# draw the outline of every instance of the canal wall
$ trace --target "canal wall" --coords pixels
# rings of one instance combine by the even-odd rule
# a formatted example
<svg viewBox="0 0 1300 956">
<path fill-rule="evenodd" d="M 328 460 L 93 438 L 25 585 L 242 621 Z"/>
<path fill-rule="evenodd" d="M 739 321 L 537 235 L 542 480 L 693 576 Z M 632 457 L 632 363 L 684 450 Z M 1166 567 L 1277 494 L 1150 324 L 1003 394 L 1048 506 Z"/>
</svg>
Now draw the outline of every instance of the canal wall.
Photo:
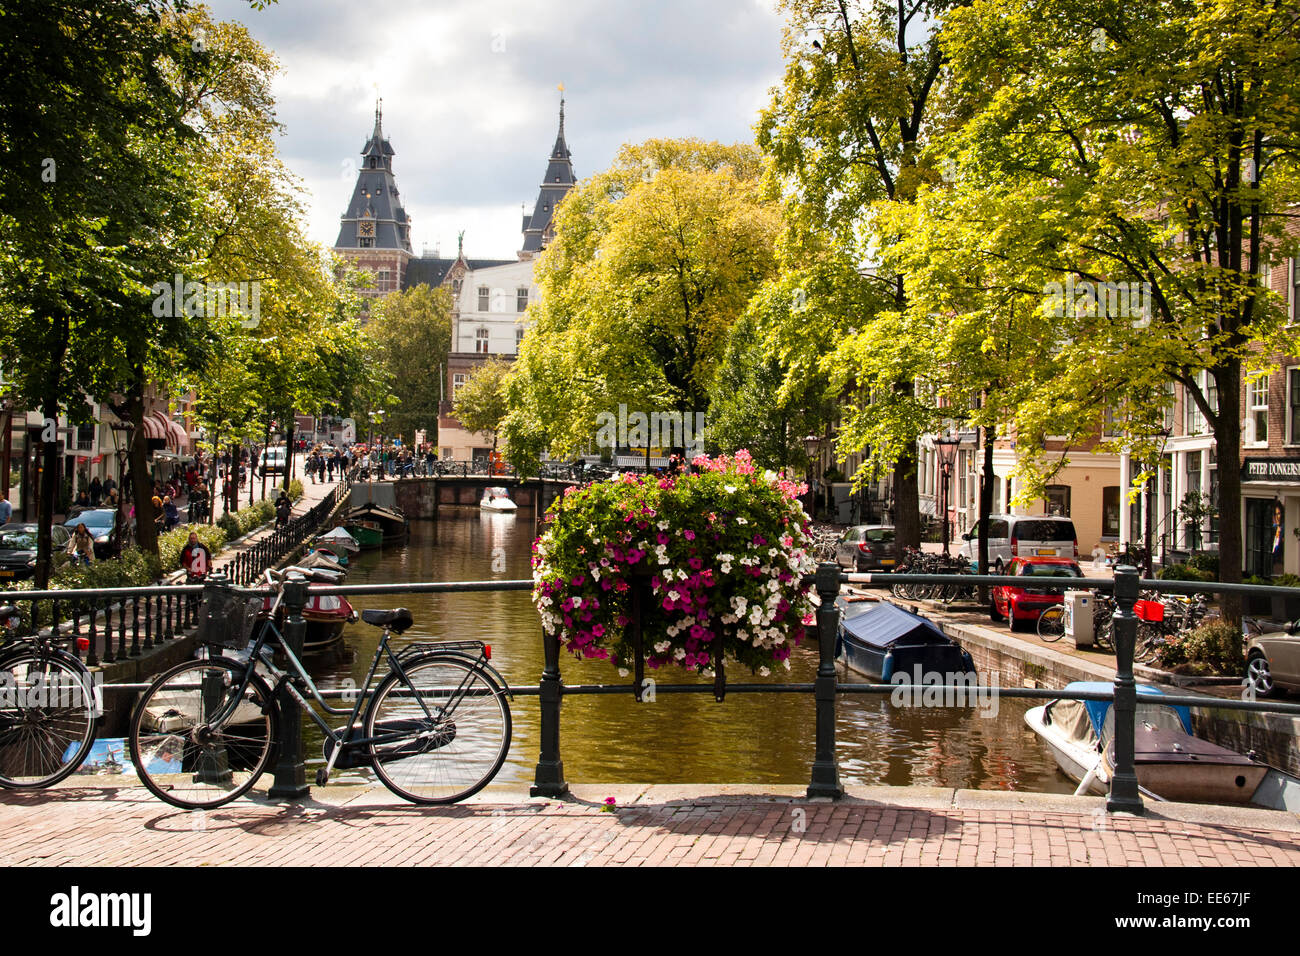
<svg viewBox="0 0 1300 956">
<path fill-rule="evenodd" d="M 965 622 L 959 622 L 926 606 L 917 607 L 916 602 L 892 602 L 924 614 L 971 654 L 977 671 L 986 679 L 996 671 L 998 685 L 1061 689 L 1072 681 L 1114 681 L 1114 667 L 1088 661 L 1046 646 L 1038 647 L 997 631 Z M 1206 698 L 1206 706 L 1192 709 L 1193 732 L 1200 737 L 1243 754 L 1254 750 L 1258 758 L 1275 768 L 1300 777 L 1300 718 L 1287 715 L 1233 710 L 1213 707 L 1215 697 L 1198 693 L 1193 687 L 1173 686 L 1169 692 Z M 1137 664 L 1134 669 L 1138 681 L 1171 685 L 1169 673 Z"/>
<path fill-rule="evenodd" d="M 561 495 L 569 483 L 505 477 L 474 476 L 460 477 L 438 476 L 440 477 L 408 478 L 382 482 L 363 483 L 353 487 L 354 504 L 372 500 L 379 504 L 395 504 L 410 518 L 436 519 L 441 508 L 478 508 L 487 487 L 505 487 L 520 511 L 531 517 L 540 510 L 543 515 L 554 499 Z"/>
</svg>

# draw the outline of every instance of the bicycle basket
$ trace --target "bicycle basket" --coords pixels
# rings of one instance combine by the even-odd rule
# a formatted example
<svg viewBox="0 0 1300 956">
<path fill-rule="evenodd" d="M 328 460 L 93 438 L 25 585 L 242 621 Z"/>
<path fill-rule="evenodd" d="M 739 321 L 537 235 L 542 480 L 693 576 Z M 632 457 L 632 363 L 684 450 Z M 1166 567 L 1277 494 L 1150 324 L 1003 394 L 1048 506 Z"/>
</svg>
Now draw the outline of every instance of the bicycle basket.
<svg viewBox="0 0 1300 956">
<path fill-rule="evenodd" d="M 249 598 L 225 589 L 208 592 L 204 597 L 199 616 L 198 639 L 203 644 L 241 651 L 247 646 L 263 605 L 262 596 Z"/>
</svg>

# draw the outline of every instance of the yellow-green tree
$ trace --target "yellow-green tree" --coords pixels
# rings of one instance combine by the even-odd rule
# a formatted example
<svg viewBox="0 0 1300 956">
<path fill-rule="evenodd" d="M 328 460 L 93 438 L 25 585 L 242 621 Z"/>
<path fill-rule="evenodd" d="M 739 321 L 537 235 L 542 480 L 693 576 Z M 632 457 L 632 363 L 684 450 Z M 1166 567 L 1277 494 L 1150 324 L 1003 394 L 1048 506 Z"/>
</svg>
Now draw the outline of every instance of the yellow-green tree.
<svg viewBox="0 0 1300 956">
<path fill-rule="evenodd" d="M 389 432 L 411 439 L 417 430 L 425 429 L 429 442 L 436 445 L 441 381 L 440 370 L 444 369 L 451 346 L 451 295 L 444 289 L 420 285 L 410 289 L 388 295 L 374 303 L 365 331 L 379 347 L 381 360 L 390 377 L 394 404 L 387 418 Z"/>
</svg>

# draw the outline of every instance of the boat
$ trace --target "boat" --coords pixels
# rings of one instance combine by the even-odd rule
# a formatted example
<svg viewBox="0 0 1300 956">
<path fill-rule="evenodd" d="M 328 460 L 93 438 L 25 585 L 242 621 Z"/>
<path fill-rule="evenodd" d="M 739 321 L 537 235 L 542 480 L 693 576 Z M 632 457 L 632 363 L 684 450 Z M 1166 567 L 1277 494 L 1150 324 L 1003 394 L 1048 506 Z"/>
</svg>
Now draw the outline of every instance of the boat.
<svg viewBox="0 0 1300 956">
<path fill-rule="evenodd" d="M 342 642 L 345 624 L 357 620 L 357 614 L 345 597 L 332 595 L 310 595 L 302 611 L 306 624 L 301 656 L 305 658 L 334 653 Z M 276 615 L 276 626 L 282 635 L 285 627 L 284 610 L 282 606 Z M 272 599 L 268 596 L 263 603 L 263 610 L 269 611 Z"/>
<path fill-rule="evenodd" d="M 508 489 L 498 486 L 486 488 L 480 503 L 480 509 L 484 511 L 503 513 L 515 513 L 517 509 L 517 504 L 510 499 Z"/>
<path fill-rule="evenodd" d="M 378 505 L 372 502 L 367 502 L 350 509 L 343 516 L 343 528 L 355 539 L 363 551 L 386 545 L 404 544 L 409 534 L 409 522 L 403 512 L 395 506 Z"/>
<path fill-rule="evenodd" d="M 1192 735 L 1189 708 L 1159 702 L 1164 693 L 1153 685 L 1139 684 L 1135 739 L 1135 768 L 1141 790 L 1151 797 L 1170 801 L 1273 805 L 1273 798 L 1260 788 L 1271 768 L 1259 761 Z M 1048 746 L 1061 770 L 1080 785 L 1075 794 L 1107 794 L 1114 769 L 1113 714 L 1112 701 L 1081 701 L 1059 699 L 1026 712 L 1025 722 Z M 1103 682 L 1072 682 L 1064 689 L 1078 692 L 1111 693 L 1114 684 Z"/>
<path fill-rule="evenodd" d="M 975 672 L 971 655 L 929 619 L 887 602 L 859 603 L 839 598 L 840 621 L 836 644 L 836 658 L 843 661 L 849 669 L 881 682 L 897 682 L 895 674 L 945 675 L 944 683 L 949 683 L 959 675 Z"/>
</svg>

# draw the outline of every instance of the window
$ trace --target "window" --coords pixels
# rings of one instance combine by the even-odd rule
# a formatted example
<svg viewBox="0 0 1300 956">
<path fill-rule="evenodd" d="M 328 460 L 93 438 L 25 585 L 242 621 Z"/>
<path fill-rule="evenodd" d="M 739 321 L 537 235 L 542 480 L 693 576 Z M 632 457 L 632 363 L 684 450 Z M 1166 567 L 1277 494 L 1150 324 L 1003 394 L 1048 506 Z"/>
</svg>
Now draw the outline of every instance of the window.
<svg viewBox="0 0 1300 956">
<path fill-rule="evenodd" d="M 1062 517 L 1070 517 L 1070 487 L 1063 485 L 1049 485 L 1046 489 L 1045 501 L 1047 514 Z"/>
<path fill-rule="evenodd" d="M 1288 370 L 1287 402 L 1288 400 L 1286 431 L 1286 444 L 1300 444 L 1300 367 L 1293 367 Z"/>
<path fill-rule="evenodd" d="M 455 373 L 453 376 L 453 401 L 455 401 L 459 390 L 465 383 L 467 379 L 467 375 L 463 373 Z"/>
<path fill-rule="evenodd" d="M 519 352 L 525 333 L 525 329 L 521 327 L 517 327 L 515 331 L 515 340 L 516 352 Z"/>
<path fill-rule="evenodd" d="M 462 280 L 458 278 L 453 280 L 452 284 L 453 294 L 458 297 L 462 288 Z"/>
<path fill-rule="evenodd" d="M 529 295 L 526 287 L 517 288 L 517 312 L 523 313 L 527 309 Z"/>
<path fill-rule="evenodd" d="M 478 299 L 478 311 L 483 312 L 489 311 L 490 305 L 490 291 L 488 287 L 484 286 L 480 286 L 477 291 Z"/>
<path fill-rule="evenodd" d="M 372 237 L 362 237 L 358 239 L 359 248 L 369 248 L 373 247 L 373 243 L 374 241 Z"/>
<path fill-rule="evenodd" d="M 1300 262 L 1293 258 L 1290 262 L 1290 311 L 1292 321 L 1300 321 Z"/>
<path fill-rule="evenodd" d="M 76 449 L 80 451 L 89 451 L 93 450 L 95 438 L 96 426 L 93 422 L 88 424 L 82 424 L 77 427 L 76 440 Z"/>
<path fill-rule="evenodd" d="M 1248 441 L 1258 445 L 1266 446 L 1268 441 L 1269 397 L 1270 376 L 1263 376 L 1247 383 Z"/>
<path fill-rule="evenodd" d="M 488 348 L 489 342 L 489 331 L 486 327 L 477 329 L 476 333 L 475 352 L 478 354 L 487 354 L 489 350 Z"/>
<path fill-rule="evenodd" d="M 1107 407 L 1104 412 L 1103 429 L 1103 438 L 1108 439 L 1112 439 L 1122 437 L 1124 433 L 1123 423 L 1119 416 L 1113 408 Z"/>
<path fill-rule="evenodd" d="M 1102 537 L 1118 539 L 1120 531 L 1120 486 L 1105 486 L 1103 490 L 1103 508 Z"/>
</svg>

